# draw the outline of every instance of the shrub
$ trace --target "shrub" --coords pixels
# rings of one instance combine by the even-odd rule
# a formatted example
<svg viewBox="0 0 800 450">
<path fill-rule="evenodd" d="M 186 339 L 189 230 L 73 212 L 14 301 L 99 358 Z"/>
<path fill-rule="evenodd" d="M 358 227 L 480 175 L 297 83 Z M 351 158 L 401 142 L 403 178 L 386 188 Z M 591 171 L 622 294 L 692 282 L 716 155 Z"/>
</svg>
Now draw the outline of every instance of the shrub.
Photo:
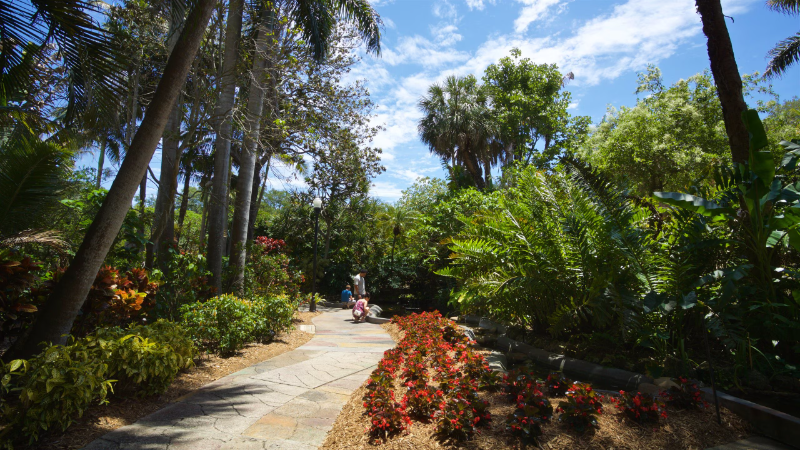
<svg viewBox="0 0 800 450">
<path fill-rule="evenodd" d="M 555 397 L 563 397 L 570 388 L 573 383 L 560 372 L 551 372 L 545 380 L 545 386 L 549 395 Z"/>
<path fill-rule="evenodd" d="M 245 292 L 247 296 L 270 296 L 286 294 L 294 298 L 299 294 L 300 286 L 304 280 L 304 276 L 290 268 L 290 259 L 286 254 L 286 243 L 282 240 L 259 236 L 254 241 L 248 248 L 248 263 L 245 268 Z"/>
<path fill-rule="evenodd" d="M 512 415 L 509 415 L 506 421 L 506 429 L 516 435 L 527 441 L 533 440 L 542 434 L 541 428 L 541 424 L 547 422 L 552 418 L 553 412 L 553 407 L 537 387 L 531 387 L 524 390 L 517 395 L 516 402 L 516 409 Z"/>
<path fill-rule="evenodd" d="M 3 412 L 3 421 L 7 428 L 0 433 L 0 439 L 9 443 L 13 440 L 26 437 L 31 444 L 37 440 L 41 432 L 55 428 L 64 430 L 83 414 L 86 408 L 93 402 L 105 403 L 108 391 L 112 389 L 111 380 L 107 380 L 108 366 L 80 339 L 67 346 L 51 345 L 41 353 L 28 360 L 16 360 L 2 367 Z"/>
<path fill-rule="evenodd" d="M 117 267 L 105 266 L 99 270 L 82 309 L 83 314 L 74 326 L 72 332 L 81 335 L 91 332 L 98 326 L 118 326 L 125 325 L 146 316 L 148 311 L 155 305 L 155 295 L 158 290 L 158 283 L 151 282 L 146 271 L 140 268 L 135 268 L 122 275 Z"/>
<path fill-rule="evenodd" d="M 394 401 L 394 391 L 379 386 L 378 388 L 366 394 L 364 398 L 364 406 L 370 419 L 371 427 L 369 432 L 372 440 L 385 440 L 390 436 L 406 429 L 410 423 L 410 419 L 407 414 L 403 405 Z"/>
<path fill-rule="evenodd" d="M 506 391 L 513 400 L 522 392 L 533 388 L 540 389 L 539 385 L 537 382 L 536 377 L 530 368 L 526 366 L 521 366 L 511 370 L 504 376 Z"/>
<path fill-rule="evenodd" d="M 279 333 L 291 328 L 296 306 L 286 295 L 281 296 L 267 297 L 256 296 L 250 299 L 249 303 L 252 309 L 252 313 L 255 317 L 255 322 L 253 332 L 253 337 L 255 341 L 262 342 L 269 342 Z"/>
<path fill-rule="evenodd" d="M 444 392 L 432 386 L 423 384 L 413 386 L 408 389 L 401 403 L 410 416 L 420 419 L 432 417 L 437 405 L 440 404 L 444 397 Z"/>
<path fill-rule="evenodd" d="M 198 302 L 181 306 L 182 321 L 190 331 L 192 339 L 199 345 L 210 348 L 216 348 L 222 353 L 232 353 L 244 347 L 251 339 L 254 333 L 256 319 L 252 313 L 252 308 L 241 299 L 229 294 L 225 294 L 211 299 L 204 303 Z"/>
<path fill-rule="evenodd" d="M 598 427 L 596 416 L 603 413 L 602 396 L 598 395 L 588 383 L 574 383 L 566 393 L 568 400 L 560 402 L 557 411 L 561 413 L 559 417 L 559 421 L 565 423 L 580 432 L 584 431 L 591 426 Z"/>
<path fill-rule="evenodd" d="M 269 298 L 257 297 L 250 300 L 245 300 L 229 294 L 225 294 L 203 302 L 188 304 L 181 307 L 182 320 L 191 334 L 192 338 L 198 345 L 217 349 L 222 353 L 232 353 L 242 348 L 248 343 L 258 341 L 268 341 L 276 334 L 290 327 L 295 306 L 284 297 Z"/>
<path fill-rule="evenodd" d="M 678 386 L 671 387 L 664 395 L 669 403 L 679 408 L 690 409 L 708 408 L 708 403 L 703 399 L 703 395 L 697 385 L 684 377 L 680 377 L 674 380 Z"/>
<path fill-rule="evenodd" d="M 179 310 L 182 305 L 199 301 L 204 301 L 212 297 L 216 292 L 216 288 L 209 283 L 211 274 L 207 269 L 207 263 L 204 255 L 194 252 L 188 252 L 177 249 L 174 243 L 168 246 L 165 250 L 169 253 L 163 273 L 157 272 L 162 278 L 169 281 L 163 285 L 159 291 L 155 311 L 159 317 L 164 317 L 173 320 L 179 319 Z"/>
<path fill-rule="evenodd" d="M 638 393 L 634 394 L 620 390 L 620 399 L 611 399 L 619 411 L 623 412 L 630 418 L 638 423 L 657 422 L 662 417 L 666 419 L 667 415 L 664 409 L 664 403 L 656 397 L 646 394 Z"/>
<path fill-rule="evenodd" d="M 193 366 L 196 350 L 186 331 L 178 325 L 163 321 L 159 321 L 150 326 L 133 326 L 126 329 L 116 327 L 100 329 L 85 338 L 87 347 L 94 351 L 100 359 L 106 361 L 109 367 L 108 376 L 118 379 L 118 390 L 136 390 L 136 394 L 142 396 L 164 392 L 172 382 L 179 371 Z"/>
</svg>

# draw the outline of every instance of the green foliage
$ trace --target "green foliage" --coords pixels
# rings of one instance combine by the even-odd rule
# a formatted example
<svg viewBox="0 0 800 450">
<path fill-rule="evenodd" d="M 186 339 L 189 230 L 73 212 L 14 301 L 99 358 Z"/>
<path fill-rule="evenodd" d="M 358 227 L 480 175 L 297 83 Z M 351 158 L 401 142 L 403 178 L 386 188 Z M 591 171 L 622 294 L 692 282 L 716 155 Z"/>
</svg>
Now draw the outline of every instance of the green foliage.
<svg viewBox="0 0 800 450">
<path fill-rule="evenodd" d="M 210 273 L 206 268 L 206 257 L 200 253 L 179 251 L 174 248 L 168 248 L 169 256 L 166 260 L 166 266 L 161 270 L 154 271 L 155 278 L 164 283 L 159 290 L 155 307 L 155 315 L 175 321 L 180 317 L 180 309 L 183 305 L 205 300 L 214 295 L 215 288 L 209 284 Z"/>
<path fill-rule="evenodd" d="M 242 299 L 229 294 L 225 294 L 206 301 L 183 305 L 180 309 L 182 320 L 192 338 L 198 345 L 218 350 L 222 353 L 229 354 L 241 349 L 250 342 L 265 342 L 271 340 L 274 335 L 290 328 L 295 305 L 284 297 L 256 297 L 249 299 Z"/>
<path fill-rule="evenodd" d="M 618 110 L 610 107 L 602 121 L 593 131 L 587 145 L 577 152 L 590 163 L 613 176 L 618 183 L 631 183 L 640 194 L 647 195 L 655 190 L 674 189 L 686 189 L 695 181 L 711 175 L 714 167 L 729 160 L 728 140 L 723 126 L 722 111 L 711 76 L 707 73 L 699 74 L 678 82 L 669 87 L 664 86 L 660 69 L 651 65 L 646 72 L 639 74 L 639 85 L 636 92 L 645 94 L 633 108 L 623 107 Z"/>
<path fill-rule="evenodd" d="M 89 347 L 85 341 L 79 340 L 66 346 L 56 345 L 47 347 L 43 352 L 28 360 L 15 360 L 1 368 L 3 413 L 1 422 L 7 427 L 0 433 L 0 444 L 5 439 L 7 444 L 16 439 L 28 438 L 28 443 L 36 442 L 41 432 L 53 429 L 64 430 L 83 414 L 87 407 L 96 402 L 104 403 L 112 381 L 108 379 L 108 364 Z"/>
<path fill-rule="evenodd" d="M 146 326 L 139 325 L 126 328 L 117 327 L 100 329 L 85 338 L 86 346 L 96 352 L 98 359 L 108 363 L 108 375 L 118 380 L 117 391 L 135 391 L 136 395 L 143 396 L 164 392 L 172 382 L 179 371 L 193 367 L 197 351 L 186 329 L 176 323 L 161 320 Z"/>
<path fill-rule="evenodd" d="M 508 323 L 548 330 L 555 335 L 589 326 L 617 329 L 624 339 L 629 324 L 628 312 L 637 308 L 636 299 L 654 289 L 656 260 L 652 252 L 652 244 L 644 231 L 636 226 L 641 214 L 625 194 L 595 171 L 576 160 L 565 160 L 565 168 L 548 173 L 529 168 L 519 170 L 513 178 L 515 184 L 504 192 L 496 206 L 461 219 L 464 229 L 450 241 L 451 265 L 437 273 L 458 279 L 460 286 L 451 299 L 465 311 L 481 311 Z"/>
<path fill-rule="evenodd" d="M 520 59 L 521 52 L 516 48 L 511 51 L 511 56 L 501 58 L 499 62 L 488 66 L 483 79 L 493 106 L 492 115 L 496 117 L 498 137 L 511 154 L 504 156 L 510 160 L 522 160 L 540 167 L 550 167 L 561 152 L 572 153 L 578 149 L 585 139 L 590 121 L 589 117 L 584 116 L 572 117 L 567 111 L 571 102 L 571 94 L 562 87 L 573 77 L 572 73 L 562 75 L 555 64 L 537 64 L 526 58 Z"/>
</svg>

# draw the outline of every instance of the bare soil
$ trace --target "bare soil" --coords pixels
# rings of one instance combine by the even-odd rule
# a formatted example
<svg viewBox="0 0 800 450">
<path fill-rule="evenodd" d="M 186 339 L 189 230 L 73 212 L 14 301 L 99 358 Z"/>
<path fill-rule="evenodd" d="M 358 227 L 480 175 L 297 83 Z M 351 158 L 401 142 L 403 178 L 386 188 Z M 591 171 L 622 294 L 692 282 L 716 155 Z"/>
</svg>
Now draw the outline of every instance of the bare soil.
<svg viewBox="0 0 800 450">
<path fill-rule="evenodd" d="M 235 355 L 224 357 L 213 354 L 201 355 L 194 368 L 179 374 L 167 390 L 163 394 L 142 398 L 109 396 L 109 404 L 93 406 L 85 411 L 83 416 L 64 433 L 43 436 L 38 443 L 28 448 L 38 450 L 65 449 L 79 449 L 110 431 L 128 425 L 178 399 L 195 391 L 204 385 L 230 374 L 297 348 L 310 340 L 314 335 L 295 329 L 276 336 L 274 340 L 266 344 L 251 344 Z M 295 312 L 294 326 L 302 324 L 312 324 L 310 319 L 322 313 L 318 312 Z"/>
<path fill-rule="evenodd" d="M 699 411 L 668 409 L 668 418 L 655 425 L 641 426 L 617 412 L 612 403 L 604 403 L 605 413 L 598 418 L 599 429 L 578 433 L 555 421 L 543 427 L 543 435 L 539 439 L 538 445 L 532 445 L 528 448 L 555 449 L 635 449 L 639 450 L 664 449 L 704 449 L 741 439 L 751 434 L 749 425 L 727 409 L 721 408 L 722 425 L 718 425 L 712 408 Z M 514 406 L 503 393 L 481 393 L 480 397 L 489 402 L 493 420 L 475 439 L 467 442 L 447 442 L 434 434 L 434 424 L 414 421 L 406 432 L 379 444 L 370 444 L 367 432 L 369 425 L 362 398 L 367 389 L 363 386 L 355 391 L 339 415 L 322 448 L 329 450 L 360 449 L 400 450 L 405 449 L 423 450 L 427 449 L 458 448 L 496 450 L 502 448 L 526 448 L 526 446 L 505 430 L 505 418 L 514 412 Z M 402 332 L 392 323 L 382 325 L 397 342 L 402 336 Z M 551 398 L 551 403 L 556 407 L 561 399 Z M 402 395 L 403 389 L 396 389 L 398 400 Z"/>
</svg>

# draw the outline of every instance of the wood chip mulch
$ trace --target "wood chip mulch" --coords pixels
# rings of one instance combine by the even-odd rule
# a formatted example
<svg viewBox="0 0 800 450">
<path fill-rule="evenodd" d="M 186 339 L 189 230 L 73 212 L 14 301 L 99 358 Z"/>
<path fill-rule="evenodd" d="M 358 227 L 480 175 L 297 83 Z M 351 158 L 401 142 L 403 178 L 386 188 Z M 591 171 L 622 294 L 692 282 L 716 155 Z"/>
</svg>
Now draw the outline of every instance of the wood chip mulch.
<svg viewBox="0 0 800 450">
<path fill-rule="evenodd" d="M 613 403 L 604 403 L 604 414 L 599 417 L 599 429 L 578 433 L 556 422 L 545 425 L 538 444 L 527 448 L 552 449 L 631 449 L 644 450 L 667 449 L 703 449 L 742 439 L 751 434 L 749 424 L 725 408 L 721 409 L 722 425 L 717 424 L 713 406 L 705 410 L 695 411 L 668 409 L 668 418 L 656 425 L 642 426 L 631 421 L 615 410 Z M 414 421 L 408 431 L 379 444 L 370 443 L 368 434 L 369 422 L 361 400 L 367 390 L 363 385 L 353 393 L 339 415 L 322 448 L 329 450 L 362 449 L 391 450 L 417 450 L 455 448 L 496 450 L 506 448 L 526 448 L 522 443 L 505 431 L 505 418 L 514 412 L 514 407 L 503 393 L 481 393 L 480 398 L 489 401 L 493 420 L 474 440 L 466 442 L 446 442 L 434 434 L 434 424 Z M 403 334 L 395 324 L 382 325 L 397 343 Z M 562 399 L 550 398 L 554 408 Z M 398 402 L 403 389 L 396 389 Z"/>
<path fill-rule="evenodd" d="M 63 434 L 43 436 L 37 444 L 26 448 L 38 450 L 54 450 L 79 449 L 110 431 L 135 422 L 146 415 L 150 414 L 181 397 L 191 393 L 208 383 L 301 346 L 310 340 L 314 335 L 295 329 L 276 336 L 274 340 L 266 344 L 250 344 L 238 353 L 228 358 L 213 354 L 201 355 L 194 368 L 179 374 L 164 394 L 142 398 L 109 396 L 109 405 L 99 405 L 91 407 L 85 411 L 83 416 Z M 295 312 L 294 326 L 302 324 L 312 324 L 311 319 L 322 312 Z"/>
</svg>

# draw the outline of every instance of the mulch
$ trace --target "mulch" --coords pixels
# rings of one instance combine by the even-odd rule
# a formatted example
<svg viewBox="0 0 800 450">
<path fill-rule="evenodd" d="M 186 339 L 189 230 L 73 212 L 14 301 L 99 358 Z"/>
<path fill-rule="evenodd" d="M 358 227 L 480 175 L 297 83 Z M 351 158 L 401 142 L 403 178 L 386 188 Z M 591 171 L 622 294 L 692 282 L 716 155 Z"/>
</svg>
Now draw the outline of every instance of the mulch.
<svg viewBox="0 0 800 450">
<path fill-rule="evenodd" d="M 616 450 L 629 449 L 645 450 L 666 449 L 703 449 L 739 440 L 751 434 L 749 424 L 725 408 L 721 409 L 722 425 L 717 424 L 713 406 L 699 411 L 668 409 L 668 418 L 655 425 L 643 426 L 631 421 L 615 410 L 613 403 L 604 403 L 605 413 L 598 418 L 599 428 L 580 434 L 556 422 L 542 426 L 543 433 L 538 443 L 527 448 L 554 449 L 612 449 Z M 493 420 L 475 439 L 465 442 L 452 442 L 444 441 L 434 434 L 434 424 L 414 421 L 407 431 L 379 444 L 370 443 L 368 433 L 369 421 L 365 413 L 362 399 L 367 389 L 362 385 L 352 396 L 339 415 L 322 448 L 329 450 L 360 449 L 393 450 L 417 450 L 453 448 L 496 450 L 502 448 L 526 448 L 524 444 L 505 430 L 505 418 L 514 412 L 514 406 L 503 393 L 480 393 L 480 397 L 489 402 Z M 391 323 L 382 325 L 397 343 L 402 337 L 402 333 L 396 325 Z M 398 402 L 404 390 L 400 388 L 395 390 Z M 556 407 L 561 399 L 550 398 L 551 403 Z"/>
<path fill-rule="evenodd" d="M 297 348 L 310 340 L 314 335 L 296 329 L 278 335 L 268 344 L 250 344 L 236 354 L 226 357 L 213 354 L 202 355 L 196 362 L 196 367 L 179 374 L 167 390 L 163 394 L 142 398 L 109 396 L 109 404 L 90 407 L 79 420 L 63 433 L 46 435 L 41 438 L 37 444 L 27 448 L 39 450 L 54 450 L 79 449 L 108 432 L 133 423 L 145 416 L 154 412 L 181 397 L 189 394 L 209 383 L 230 374 Z M 294 325 L 312 324 L 311 319 L 322 312 L 295 312 Z"/>
</svg>

